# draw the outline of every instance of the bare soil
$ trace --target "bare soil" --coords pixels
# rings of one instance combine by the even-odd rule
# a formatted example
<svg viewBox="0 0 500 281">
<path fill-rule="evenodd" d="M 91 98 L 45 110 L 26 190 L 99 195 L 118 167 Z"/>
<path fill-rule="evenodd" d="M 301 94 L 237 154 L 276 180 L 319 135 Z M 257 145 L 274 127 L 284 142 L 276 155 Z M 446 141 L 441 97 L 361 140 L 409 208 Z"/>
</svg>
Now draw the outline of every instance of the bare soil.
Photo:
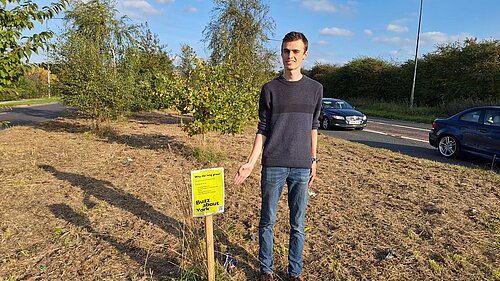
<svg viewBox="0 0 500 281">
<path fill-rule="evenodd" d="M 179 116 L 164 112 L 140 114 L 128 120 L 111 124 L 113 129 L 105 138 L 91 134 L 88 120 L 73 118 L 57 119 L 32 127 L 18 127 L 0 131 L 0 280 L 172 280 L 189 279 L 183 270 L 196 264 L 191 260 L 199 249 L 188 249 L 193 244 L 188 231 L 203 234 L 203 219 L 192 219 L 190 212 L 190 171 L 210 167 L 225 167 L 226 208 L 224 213 L 214 217 L 217 257 L 228 250 L 236 261 L 236 267 L 228 274 L 218 273 L 218 280 L 258 280 L 258 241 L 257 237 L 260 201 L 260 166 L 243 185 L 237 187 L 232 184 L 234 174 L 251 149 L 256 126 L 250 126 L 242 136 L 208 134 L 204 144 L 198 138 L 190 138 L 179 128 Z M 500 176 L 494 172 L 437 163 L 320 135 L 318 177 L 309 201 L 306 223 L 307 233 L 304 255 L 304 277 L 308 280 L 500 280 Z M 288 237 L 288 213 L 285 190 L 280 204 L 275 232 L 275 263 L 278 280 L 286 280 Z M 213 156 L 201 161 L 200 152 L 214 152 Z"/>
</svg>

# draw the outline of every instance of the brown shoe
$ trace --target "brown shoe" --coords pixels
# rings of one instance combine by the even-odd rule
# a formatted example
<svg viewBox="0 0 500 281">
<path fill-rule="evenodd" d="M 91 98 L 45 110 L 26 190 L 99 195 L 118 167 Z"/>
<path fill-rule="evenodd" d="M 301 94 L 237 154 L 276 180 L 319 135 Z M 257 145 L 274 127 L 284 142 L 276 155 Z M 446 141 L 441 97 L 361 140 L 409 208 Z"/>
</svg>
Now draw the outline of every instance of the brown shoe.
<svg viewBox="0 0 500 281">
<path fill-rule="evenodd" d="M 291 276 L 290 279 L 292 281 L 304 281 L 304 280 L 300 275 L 298 276 Z"/>
<path fill-rule="evenodd" d="M 274 281 L 274 276 L 272 272 L 268 272 L 266 273 L 261 273 L 260 277 L 260 281 Z"/>
</svg>

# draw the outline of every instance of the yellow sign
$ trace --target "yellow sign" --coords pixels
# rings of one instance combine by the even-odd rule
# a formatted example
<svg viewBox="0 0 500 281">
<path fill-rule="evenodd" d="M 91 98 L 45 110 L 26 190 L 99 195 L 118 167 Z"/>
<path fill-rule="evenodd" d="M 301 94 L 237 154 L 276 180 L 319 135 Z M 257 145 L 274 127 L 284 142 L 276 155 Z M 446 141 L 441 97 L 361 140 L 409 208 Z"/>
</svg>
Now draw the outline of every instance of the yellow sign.
<svg viewBox="0 0 500 281">
<path fill-rule="evenodd" d="M 213 168 L 209 169 L 191 171 L 192 196 L 193 216 L 196 217 L 201 217 L 224 212 L 224 172 L 223 168 Z"/>
</svg>

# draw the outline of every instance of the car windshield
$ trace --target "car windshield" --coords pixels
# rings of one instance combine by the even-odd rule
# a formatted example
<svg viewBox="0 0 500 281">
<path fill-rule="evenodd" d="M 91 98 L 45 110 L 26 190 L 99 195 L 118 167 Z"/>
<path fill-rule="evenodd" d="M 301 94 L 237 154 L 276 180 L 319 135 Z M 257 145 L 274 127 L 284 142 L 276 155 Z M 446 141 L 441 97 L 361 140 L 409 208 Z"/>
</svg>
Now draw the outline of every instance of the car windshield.
<svg viewBox="0 0 500 281">
<path fill-rule="evenodd" d="M 324 110 L 325 109 L 353 109 L 353 107 L 351 105 L 344 101 L 323 101 Z"/>
</svg>

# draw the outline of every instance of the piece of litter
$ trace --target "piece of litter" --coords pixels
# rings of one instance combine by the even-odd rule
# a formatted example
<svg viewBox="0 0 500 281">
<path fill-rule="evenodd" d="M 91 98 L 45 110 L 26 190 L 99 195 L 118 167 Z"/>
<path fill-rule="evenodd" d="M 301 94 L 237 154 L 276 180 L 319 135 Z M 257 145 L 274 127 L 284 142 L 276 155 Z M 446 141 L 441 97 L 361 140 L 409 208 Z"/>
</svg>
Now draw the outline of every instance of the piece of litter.
<svg viewBox="0 0 500 281">
<path fill-rule="evenodd" d="M 313 197 L 314 198 L 317 194 L 313 191 L 310 190 L 309 192 L 309 196 Z"/>
<path fill-rule="evenodd" d="M 227 251 L 224 255 L 224 267 L 228 273 L 230 270 L 236 267 L 236 261 L 232 258 L 231 254 Z"/>
<path fill-rule="evenodd" d="M 128 159 L 127 157 L 127 160 L 122 162 L 123 165 L 129 165 L 131 161 L 132 163 L 133 159 L 129 157 Z"/>
<path fill-rule="evenodd" d="M 389 249 L 386 250 L 382 251 L 380 251 L 377 255 L 378 259 L 382 261 L 383 260 L 387 260 L 397 258 L 397 256 L 393 250 Z"/>
</svg>

